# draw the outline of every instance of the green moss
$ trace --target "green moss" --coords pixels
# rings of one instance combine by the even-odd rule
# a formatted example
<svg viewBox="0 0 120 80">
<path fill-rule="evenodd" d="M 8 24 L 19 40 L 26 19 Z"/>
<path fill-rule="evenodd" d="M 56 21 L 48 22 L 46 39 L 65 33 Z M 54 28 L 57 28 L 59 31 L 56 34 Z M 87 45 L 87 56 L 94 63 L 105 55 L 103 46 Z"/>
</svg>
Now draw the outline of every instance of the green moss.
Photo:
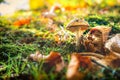
<svg viewBox="0 0 120 80">
<path fill-rule="evenodd" d="M 29 54 L 33 52 L 34 50 L 35 52 L 35 46 L 33 45 L 24 45 L 26 44 L 22 45 L 10 44 L 4 44 L 0 45 L 0 60 L 7 60 L 9 56 L 10 57 L 12 57 L 10 58 L 17 56 L 19 54 L 23 55 L 23 57 L 27 57 L 28 55 Z"/>
</svg>

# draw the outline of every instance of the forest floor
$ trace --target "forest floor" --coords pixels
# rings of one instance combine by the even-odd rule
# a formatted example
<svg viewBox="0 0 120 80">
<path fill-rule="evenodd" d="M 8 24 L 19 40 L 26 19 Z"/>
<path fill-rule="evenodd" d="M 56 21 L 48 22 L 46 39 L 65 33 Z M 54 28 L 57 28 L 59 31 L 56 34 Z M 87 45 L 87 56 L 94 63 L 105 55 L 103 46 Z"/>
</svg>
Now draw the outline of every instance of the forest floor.
<svg viewBox="0 0 120 80">
<path fill-rule="evenodd" d="M 28 58 L 29 55 L 38 51 L 42 54 L 44 55 L 48 55 L 51 51 L 55 51 L 60 53 L 63 58 L 64 62 L 69 62 L 71 53 L 76 52 L 75 47 L 75 35 L 71 32 L 69 32 L 66 28 L 66 26 L 69 22 L 71 20 L 74 18 L 83 18 L 90 24 L 90 28 L 98 25 L 102 25 L 112 27 L 112 29 L 110 33 L 110 35 L 120 33 L 120 14 L 119 16 L 120 10 L 120 6 L 117 6 L 113 7 L 108 7 L 103 9 L 95 8 L 93 11 L 92 8 L 86 9 L 66 11 L 58 11 L 60 10 L 55 11 L 56 16 L 54 16 L 51 20 L 51 16 L 47 17 L 43 16 L 44 11 L 45 10 L 42 10 L 43 12 L 37 11 L 19 11 L 14 14 L 15 15 L 9 16 L 0 16 L 0 78 L 5 80 L 9 79 L 11 80 L 15 79 L 20 80 L 48 80 L 65 80 L 66 78 L 66 72 L 67 68 L 64 68 L 61 72 L 57 73 L 53 72 L 53 68 L 49 72 L 45 72 L 43 68 L 42 69 L 43 63 L 43 61 L 39 62 L 29 61 Z M 112 73 L 104 73 L 103 68 L 92 75 L 91 72 L 87 72 L 85 80 L 91 79 L 94 80 L 117 80 Z M 89 30 L 85 32 L 86 34 Z M 84 51 L 86 50 L 82 50 L 82 52 Z"/>
</svg>

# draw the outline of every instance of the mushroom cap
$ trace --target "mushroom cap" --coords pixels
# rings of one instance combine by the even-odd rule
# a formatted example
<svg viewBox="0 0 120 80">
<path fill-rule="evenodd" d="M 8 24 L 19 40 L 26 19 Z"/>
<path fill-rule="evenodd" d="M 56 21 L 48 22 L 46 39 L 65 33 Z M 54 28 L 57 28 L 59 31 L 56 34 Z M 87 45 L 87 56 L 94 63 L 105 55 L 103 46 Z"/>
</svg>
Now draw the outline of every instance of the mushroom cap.
<svg viewBox="0 0 120 80">
<path fill-rule="evenodd" d="M 70 21 L 67 26 L 67 28 L 66 26 L 67 30 L 74 32 L 81 30 L 83 30 L 83 31 L 88 29 L 89 26 L 88 22 L 82 19 L 80 19 L 76 18 L 76 19 Z"/>
</svg>

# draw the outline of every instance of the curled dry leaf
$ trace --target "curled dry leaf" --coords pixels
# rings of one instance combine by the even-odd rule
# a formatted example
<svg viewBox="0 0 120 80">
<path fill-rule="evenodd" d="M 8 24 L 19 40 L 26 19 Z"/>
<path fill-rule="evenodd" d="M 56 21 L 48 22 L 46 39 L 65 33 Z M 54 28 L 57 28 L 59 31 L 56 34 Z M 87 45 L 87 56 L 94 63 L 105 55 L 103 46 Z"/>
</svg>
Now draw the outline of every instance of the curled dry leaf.
<svg viewBox="0 0 120 80">
<path fill-rule="evenodd" d="M 45 62 L 53 66 L 55 66 L 57 72 L 58 72 L 62 70 L 64 66 L 64 62 L 60 54 L 61 53 L 51 51 L 49 55 L 45 56 Z"/>
<path fill-rule="evenodd" d="M 64 7 L 63 9 L 62 6 L 59 4 L 57 3 L 51 7 L 50 12 L 55 12 L 57 10 L 64 11 Z"/>
<path fill-rule="evenodd" d="M 49 69 L 55 67 L 55 71 L 58 72 L 60 72 L 64 67 L 64 62 L 60 54 L 61 53 L 51 51 L 49 55 L 46 56 L 41 54 L 37 51 L 35 54 L 31 54 L 29 58 L 30 59 L 34 61 L 40 62 L 38 61 L 44 60 L 44 62 L 43 66 L 44 66 L 46 70 L 51 70 Z"/>
<path fill-rule="evenodd" d="M 56 14 L 53 12 L 46 12 L 44 13 L 43 14 L 43 15 L 45 18 L 49 18 L 54 19 L 52 18 L 56 17 Z"/>
<path fill-rule="evenodd" d="M 111 32 L 111 27 L 105 26 L 97 26 L 93 28 L 92 28 L 90 32 L 93 32 L 94 35 L 94 31 L 97 30 L 101 32 L 102 34 L 102 41 L 105 42 L 108 38 L 110 30 Z M 97 35 L 96 34 L 96 36 L 97 36 Z"/>
<path fill-rule="evenodd" d="M 71 59 L 69 64 L 68 67 L 67 71 L 66 76 L 68 80 L 83 80 L 83 79 L 85 75 L 86 74 L 78 71 L 79 69 L 79 67 L 83 67 L 84 68 L 89 69 L 93 66 L 92 65 L 91 61 L 89 57 L 82 56 L 79 54 L 74 53 L 71 55 Z"/>
<path fill-rule="evenodd" d="M 29 60 L 36 61 L 38 62 L 44 58 L 44 55 L 43 55 L 38 51 L 37 50 L 35 54 L 30 54 L 29 58 L 28 56 Z"/>
<path fill-rule="evenodd" d="M 115 52 L 120 53 L 120 40 L 117 44 L 117 42 L 113 42 L 111 46 L 111 50 Z"/>
<path fill-rule="evenodd" d="M 105 43 L 105 47 L 109 49 L 111 51 L 118 53 L 119 57 L 120 55 L 120 34 L 116 34 L 115 36 L 110 39 Z"/>
<path fill-rule="evenodd" d="M 52 19 L 57 16 L 55 12 L 57 10 L 63 11 L 63 9 L 60 4 L 56 4 L 52 6 L 50 10 L 50 11 L 43 13 L 43 16 L 47 18 L 51 18 Z"/>
<path fill-rule="evenodd" d="M 105 50 L 104 44 L 106 41 L 108 37 L 109 33 L 111 30 L 111 28 L 110 27 L 102 26 L 97 26 L 95 27 L 94 27 L 90 30 L 85 38 L 86 39 L 82 42 L 85 43 L 82 45 L 84 45 L 86 50 L 89 51 L 94 52 L 105 53 L 106 49 Z"/>
</svg>

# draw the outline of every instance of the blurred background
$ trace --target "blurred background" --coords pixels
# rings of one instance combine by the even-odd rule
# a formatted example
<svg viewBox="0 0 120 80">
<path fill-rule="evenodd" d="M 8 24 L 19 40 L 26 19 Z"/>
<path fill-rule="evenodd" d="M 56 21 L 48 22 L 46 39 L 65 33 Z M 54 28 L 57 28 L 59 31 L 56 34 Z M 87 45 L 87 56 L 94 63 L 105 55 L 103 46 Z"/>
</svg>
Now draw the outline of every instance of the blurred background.
<svg viewBox="0 0 120 80">
<path fill-rule="evenodd" d="M 56 4 L 58 4 L 62 6 L 65 10 L 75 10 L 79 8 L 87 8 L 91 7 L 96 8 L 94 7 L 99 6 L 101 8 L 109 7 L 118 6 L 120 5 L 120 0 L 0 0 L 0 15 L 12 14 L 13 13 L 18 10 L 35 10 L 48 9 L 52 6 Z"/>
</svg>

